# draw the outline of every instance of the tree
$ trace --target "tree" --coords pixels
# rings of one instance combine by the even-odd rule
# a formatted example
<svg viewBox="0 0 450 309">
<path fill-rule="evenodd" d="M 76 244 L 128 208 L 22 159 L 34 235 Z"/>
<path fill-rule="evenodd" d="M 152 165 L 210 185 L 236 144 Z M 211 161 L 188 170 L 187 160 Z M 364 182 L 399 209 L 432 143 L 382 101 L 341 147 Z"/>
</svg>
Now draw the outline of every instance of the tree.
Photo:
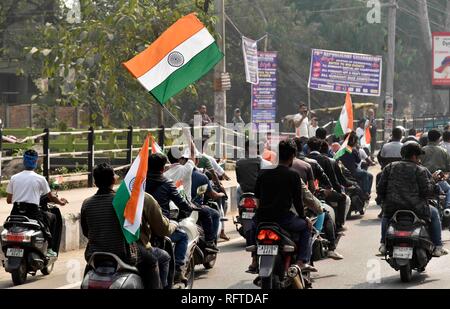
<svg viewBox="0 0 450 309">
<path fill-rule="evenodd" d="M 120 0 L 116 1 L 100 0 L 96 1 L 80 0 L 82 22 L 78 23 L 69 23 L 65 18 L 69 8 L 63 8 L 56 21 L 38 25 L 33 33 L 34 38 L 26 41 L 28 45 L 22 51 L 21 59 L 26 60 L 23 69 L 35 79 L 40 78 L 48 80 L 48 92 L 40 91 L 34 100 L 42 105 L 45 101 L 51 106 L 55 104 L 77 106 L 81 107 L 89 116 L 89 123 L 108 127 L 114 125 L 123 127 L 129 124 L 137 124 L 151 117 L 156 102 L 123 67 L 122 63 L 144 49 L 175 21 L 195 8 L 192 1 L 182 0 L 173 8 L 173 1 L 155 0 Z M 211 28 L 214 18 L 198 10 L 199 17 Z M 175 98 L 169 106 L 174 106 L 179 99 Z M 186 92 L 193 92 L 192 86 Z"/>
</svg>

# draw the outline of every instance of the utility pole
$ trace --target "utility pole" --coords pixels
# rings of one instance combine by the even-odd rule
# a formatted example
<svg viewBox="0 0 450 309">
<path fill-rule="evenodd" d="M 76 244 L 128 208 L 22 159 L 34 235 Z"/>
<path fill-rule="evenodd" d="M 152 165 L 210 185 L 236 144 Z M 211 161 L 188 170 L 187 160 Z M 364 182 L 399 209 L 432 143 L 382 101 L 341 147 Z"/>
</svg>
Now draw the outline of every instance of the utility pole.
<svg viewBox="0 0 450 309">
<path fill-rule="evenodd" d="M 393 128 L 394 90 L 395 64 L 396 26 L 396 22 L 397 0 L 390 0 L 389 8 L 388 23 L 388 50 L 387 67 L 386 86 L 385 109 L 384 139 L 387 140 L 390 136 L 392 132 Z"/>
<path fill-rule="evenodd" d="M 227 121 L 226 116 L 226 91 L 222 87 L 222 73 L 226 73 L 226 62 L 225 57 L 216 65 L 214 71 L 214 103 L 215 109 L 214 113 L 215 117 L 215 122 L 221 125 L 225 125 Z M 225 13 L 224 0 L 215 0 L 215 8 L 216 14 L 219 19 L 216 25 L 216 30 L 220 37 L 217 42 L 225 56 Z"/>
</svg>

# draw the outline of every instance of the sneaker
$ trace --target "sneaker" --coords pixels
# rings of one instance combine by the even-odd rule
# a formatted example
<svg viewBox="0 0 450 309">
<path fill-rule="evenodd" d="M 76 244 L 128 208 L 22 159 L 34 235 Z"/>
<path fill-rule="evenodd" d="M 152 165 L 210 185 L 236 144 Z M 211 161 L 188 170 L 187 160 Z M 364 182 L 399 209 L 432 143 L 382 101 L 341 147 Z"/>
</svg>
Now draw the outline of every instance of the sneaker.
<svg viewBox="0 0 450 309">
<path fill-rule="evenodd" d="M 436 246 L 435 250 L 433 252 L 432 256 L 435 257 L 440 257 L 444 255 L 446 255 L 450 252 L 449 251 L 441 246 Z"/>
<path fill-rule="evenodd" d="M 382 255 L 386 255 L 387 250 L 385 244 L 381 244 L 379 248 L 379 253 Z"/>
<path fill-rule="evenodd" d="M 51 249 L 48 249 L 47 252 L 47 256 L 52 257 L 56 257 L 57 255 L 58 254 Z"/>
<path fill-rule="evenodd" d="M 205 249 L 210 252 L 217 253 L 220 251 L 216 245 L 213 241 L 209 241 L 211 242 L 206 242 L 206 247 Z"/>
<path fill-rule="evenodd" d="M 185 276 L 182 270 L 177 270 L 174 275 L 174 283 L 182 283 L 187 284 L 188 280 Z"/>
<path fill-rule="evenodd" d="M 342 260 L 344 257 L 340 254 L 338 252 L 329 250 L 327 253 L 327 256 L 332 259 L 335 260 Z"/>
</svg>

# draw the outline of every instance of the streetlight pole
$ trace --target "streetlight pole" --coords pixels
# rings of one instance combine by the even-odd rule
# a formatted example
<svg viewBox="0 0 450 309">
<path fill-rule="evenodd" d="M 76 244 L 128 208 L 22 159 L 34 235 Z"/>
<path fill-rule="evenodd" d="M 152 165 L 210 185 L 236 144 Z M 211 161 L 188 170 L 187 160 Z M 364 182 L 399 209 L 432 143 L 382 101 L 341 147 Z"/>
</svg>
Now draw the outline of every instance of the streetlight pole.
<svg viewBox="0 0 450 309">
<path fill-rule="evenodd" d="M 220 63 L 215 66 L 214 73 L 214 103 L 215 109 L 214 113 L 215 117 L 215 122 L 225 126 L 226 122 L 226 91 L 221 87 L 222 81 L 222 73 L 226 73 L 226 61 L 224 57 Z M 215 0 L 215 6 L 216 14 L 219 19 L 216 25 L 216 30 L 220 37 L 217 42 L 225 56 L 225 12 L 224 0 Z"/>
<path fill-rule="evenodd" d="M 397 0 L 390 0 L 389 6 L 388 27 L 388 50 L 387 67 L 386 86 L 385 109 L 384 139 L 387 140 L 390 136 L 392 132 L 393 128 L 393 120 L 394 98 L 394 84 L 395 72 L 396 28 L 396 22 Z"/>
</svg>

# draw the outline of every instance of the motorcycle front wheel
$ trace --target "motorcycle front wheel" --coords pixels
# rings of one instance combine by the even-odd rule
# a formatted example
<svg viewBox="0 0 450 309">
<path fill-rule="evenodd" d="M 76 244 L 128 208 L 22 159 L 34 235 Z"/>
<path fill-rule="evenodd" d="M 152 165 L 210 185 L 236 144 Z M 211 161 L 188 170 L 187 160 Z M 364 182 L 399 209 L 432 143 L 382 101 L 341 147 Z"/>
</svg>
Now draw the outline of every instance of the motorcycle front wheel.
<svg viewBox="0 0 450 309">
<path fill-rule="evenodd" d="M 54 263 L 50 264 L 52 265 L 48 265 L 42 269 L 41 268 L 41 273 L 44 275 L 48 275 L 52 272 L 54 267 Z"/>
</svg>

